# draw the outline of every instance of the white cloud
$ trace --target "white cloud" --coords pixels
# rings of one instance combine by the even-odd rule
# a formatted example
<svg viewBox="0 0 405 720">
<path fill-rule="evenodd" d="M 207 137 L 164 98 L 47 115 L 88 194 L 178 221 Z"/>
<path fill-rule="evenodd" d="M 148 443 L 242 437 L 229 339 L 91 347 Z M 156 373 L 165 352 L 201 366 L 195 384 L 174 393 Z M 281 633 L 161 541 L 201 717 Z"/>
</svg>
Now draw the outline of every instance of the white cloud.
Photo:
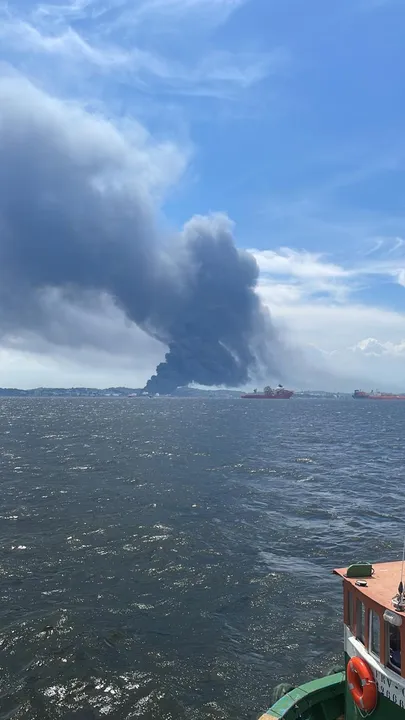
<svg viewBox="0 0 405 720">
<path fill-rule="evenodd" d="M 128 66 L 132 59 L 130 54 L 121 50 L 112 48 L 97 48 L 88 43 L 76 32 L 69 27 L 59 35 L 52 35 L 42 34 L 39 29 L 27 22 L 17 19 L 13 19 L 0 25 L 0 37 L 10 48 L 28 52 L 40 52 L 50 55 L 58 55 L 72 61 L 87 61 L 97 66 L 101 69 L 123 66 Z"/>
<path fill-rule="evenodd" d="M 390 254 L 395 253 L 398 249 L 403 249 L 405 245 L 405 240 L 400 237 L 396 237 L 392 239 L 393 241 L 391 245 L 391 247 L 389 247 L 388 252 Z"/>
<path fill-rule="evenodd" d="M 302 383 L 308 386 L 317 382 L 316 367 L 330 374 L 323 379 L 326 386 L 350 391 L 354 386 L 387 387 L 387 383 L 395 389 L 405 389 L 403 378 L 403 367 L 405 352 L 405 313 L 379 306 L 379 295 L 377 289 L 374 303 L 370 305 L 361 301 L 361 288 L 379 286 L 375 284 L 379 277 L 391 282 L 402 284 L 405 273 L 401 268 L 404 264 L 401 255 L 402 243 L 393 240 L 382 243 L 386 252 L 373 260 L 365 255 L 362 263 L 341 265 L 333 262 L 324 254 L 286 248 L 275 250 L 253 251 L 261 271 L 258 293 L 271 311 L 276 322 L 281 324 L 291 344 L 303 349 L 308 365 L 302 370 Z"/>
<path fill-rule="evenodd" d="M 349 348 L 355 352 L 360 352 L 366 355 L 370 355 L 379 357 L 385 355 L 397 357 L 400 356 L 405 356 L 405 338 L 396 343 L 390 341 L 380 342 L 375 338 L 367 338 L 357 343 L 353 348 Z"/>
<path fill-rule="evenodd" d="M 289 280 L 288 285 L 284 284 L 284 294 L 289 284 L 295 300 L 311 297 L 318 293 L 328 295 L 337 302 L 345 301 L 350 290 L 349 280 L 352 276 L 352 272 L 326 259 L 323 254 L 310 252 L 304 250 L 300 251 L 284 247 L 277 250 L 251 250 L 259 266 L 262 277 L 262 283 L 266 284 L 272 278 L 282 277 Z"/>
<path fill-rule="evenodd" d="M 291 275 L 295 277 L 312 279 L 319 278 L 330 278 L 345 277 L 351 274 L 338 265 L 325 261 L 323 253 L 312 253 L 304 250 L 299 251 L 286 247 L 282 247 L 279 251 L 271 250 L 251 250 L 257 261 L 262 272 L 272 274 Z"/>
<path fill-rule="evenodd" d="M 293 344 L 302 349 L 308 364 L 303 369 L 297 385 L 313 386 L 318 384 L 317 369 L 321 369 L 330 375 L 323 380 L 324 388 L 349 391 L 357 387 L 383 387 L 387 390 L 405 390 L 404 371 L 405 339 L 405 313 L 397 312 L 362 304 L 350 303 L 344 304 L 334 304 L 330 301 L 315 302 L 307 301 L 279 301 L 275 302 L 271 286 L 261 286 L 260 295 L 269 307 L 276 322 L 283 325 L 289 341 Z"/>
<path fill-rule="evenodd" d="M 70 387 L 74 386 L 97 387 L 125 386 L 130 387 L 143 387 L 150 374 L 150 370 L 153 365 L 154 357 L 139 353 L 132 361 L 125 364 L 113 358 L 108 354 L 94 351 L 86 353 L 82 351 L 65 355 L 54 348 L 48 354 L 0 347 L 0 371 L 2 379 L 2 387 L 17 387 L 25 389 L 36 387 Z"/>
<path fill-rule="evenodd" d="M 50 17 L 56 22 L 60 22 L 65 20 L 65 18 L 74 19 L 84 18 L 89 11 L 97 15 L 104 10 L 106 10 L 106 5 L 98 0 L 72 0 L 66 3 L 61 2 L 56 4 L 50 3 L 37 4 L 33 6 L 33 15 L 38 18 L 45 17 Z"/>
<path fill-rule="evenodd" d="M 359 303 L 348 303 L 344 305 L 337 305 L 327 301 L 317 302 L 313 301 L 299 302 L 295 304 L 275 305 L 272 301 L 271 295 L 261 289 L 260 294 L 272 310 L 274 317 L 284 321 L 289 329 L 291 336 L 295 338 L 300 345 L 311 344 L 329 352 L 351 348 L 368 336 L 377 336 L 380 342 L 400 342 L 405 334 L 405 314 Z"/>
<path fill-rule="evenodd" d="M 396 238 L 394 246 L 390 244 L 387 252 L 379 257 L 370 260 L 369 256 L 382 247 L 384 241 L 379 239 L 379 245 L 372 248 L 372 252 L 365 253 L 363 261 L 347 262 L 345 266 L 331 262 L 325 254 L 292 249 L 287 247 L 283 247 L 277 250 L 251 250 L 257 262 L 265 282 L 270 278 L 281 277 L 288 278 L 290 285 L 300 292 L 301 298 L 308 298 L 320 293 L 324 294 L 338 302 L 346 302 L 348 296 L 363 288 L 374 277 L 380 277 L 404 286 L 405 282 L 405 257 L 395 252 L 403 248 L 402 238 Z"/>
<path fill-rule="evenodd" d="M 258 52 L 232 51 L 213 47 L 208 38 L 213 27 L 207 27 L 204 18 L 216 19 L 214 25 L 224 22 L 241 3 L 235 0 L 188 0 L 176 1 L 147 0 L 149 2 L 105 4 L 77 2 L 63 6 L 48 5 L 34 6 L 33 11 L 26 13 L 12 12 L 6 8 L 0 9 L 0 38 L 3 50 L 14 51 L 14 62 L 18 63 L 18 54 L 30 53 L 43 61 L 40 71 L 42 76 L 53 75 L 55 68 L 45 59 L 53 56 L 63 63 L 65 72 L 72 72 L 80 66 L 84 75 L 89 78 L 95 69 L 102 74 L 111 73 L 124 84 L 148 92 L 150 81 L 156 83 L 156 89 L 165 94 L 228 98 L 238 91 L 243 91 L 283 68 L 288 60 L 286 52 L 278 47 L 266 53 Z M 154 40 L 154 23 L 162 24 L 169 36 L 169 41 L 164 43 Z M 70 24 L 78 12 L 82 20 L 80 33 Z M 196 31 L 198 39 L 192 46 L 188 45 L 191 29 Z M 102 15 L 111 9 L 116 19 L 105 22 Z M 128 29 L 134 24 L 143 26 L 128 33 Z M 173 39 L 173 30 L 180 32 L 180 38 Z"/>
<path fill-rule="evenodd" d="M 201 22 L 210 26 L 217 26 L 225 22 L 246 0 L 143 0 L 131 3 L 131 10 L 125 17 L 127 21 L 129 13 L 134 24 L 145 22 L 154 26 L 158 25 L 162 31 L 168 31 L 168 23 L 171 29 L 172 24 L 178 27 L 179 23 L 190 22 L 190 17 L 201 27 Z"/>
<path fill-rule="evenodd" d="M 86 156 L 88 165 L 97 162 L 97 154 L 100 146 L 104 146 L 110 157 L 108 165 L 108 182 L 112 188 L 114 184 L 126 187 L 129 193 L 134 187 L 141 188 L 146 202 L 160 200 L 171 187 L 177 183 L 185 170 L 190 156 L 190 148 L 182 147 L 171 141 L 157 141 L 144 126 L 130 118 L 124 118 L 114 124 L 101 115 L 86 113 L 80 103 L 73 102 L 67 103 L 59 101 L 45 94 L 40 94 L 41 100 L 47 113 L 49 132 L 52 134 L 54 125 L 64 127 L 63 142 L 67 153 L 75 154 L 78 164 L 84 163 L 83 157 Z M 9 111 L 14 113 L 16 117 L 26 112 L 27 102 L 32 104 L 32 122 L 38 126 L 42 120 L 37 106 L 39 94 L 36 88 L 17 73 L 0 73 L 0 100 Z M 84 132 L 79 136 L 77 132 L 77 122 Z M 64 122 L 69 112 L 70 123 Z M 98 182 L 104 181 L 100 174 Z"/>
<path fill-rule="evenodd" d="M 73 0 L 69 3 L 63 4 L 43 3 L 38 5 L 35 10 L 35 15 L 38 19 L 45 18 L 51 18 L 58 23 L 76 19 L 83 19 L 90 16 L 97 19 L 101 18 L 114 12 L 118 13 L 118 18 L 115 23 L 110 23 L 110 28 L 118 25 L 124 27 L 147 24 L 149 32 L 154 32 L 158 28 L 163 32 L 171 32 L 177 29 L 179 24 L 188 23 L 192 20 L 197 22 L 201 30 L 201 23 L 205 22 L 210 26 L 217 26 L 227 21 L 230 15 L 249 0 L 111 0 L 107 2 L 103 0 Z"/>
</svg>

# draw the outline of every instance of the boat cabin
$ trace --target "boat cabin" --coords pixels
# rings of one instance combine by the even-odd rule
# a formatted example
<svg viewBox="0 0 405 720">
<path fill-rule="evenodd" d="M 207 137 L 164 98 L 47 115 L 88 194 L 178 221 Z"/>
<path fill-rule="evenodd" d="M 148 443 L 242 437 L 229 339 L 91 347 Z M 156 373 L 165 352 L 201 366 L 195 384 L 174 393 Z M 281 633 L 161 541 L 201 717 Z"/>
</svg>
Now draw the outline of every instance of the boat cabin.
<svg viewBox="0 0 405 720">
<path fill-rule="evenodd" d="M 372 565 L 368 563 L 361 563 L 333 571 L 343 579 L 344 607 L 344 644 L 346 675 L 345 702 L 345 720 L 368 716 L 372 714 L 375 720 L 394 720 L 398 718 L 405 720 L 405 596 L 402 580 L 403 562 L 391 562 Z"/>
</svg>

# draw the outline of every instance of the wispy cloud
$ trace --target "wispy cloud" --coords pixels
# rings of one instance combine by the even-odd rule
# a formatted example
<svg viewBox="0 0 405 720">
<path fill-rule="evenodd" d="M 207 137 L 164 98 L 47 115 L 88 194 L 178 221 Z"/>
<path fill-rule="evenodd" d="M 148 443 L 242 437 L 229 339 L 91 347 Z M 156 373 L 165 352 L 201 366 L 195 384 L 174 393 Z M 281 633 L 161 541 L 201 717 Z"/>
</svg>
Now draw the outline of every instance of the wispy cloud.
<svg viewBox="0 0 405 720">
<path fill-rule="evenodd" d="M 75 0 L 71 3 L 38 5 L 28 12 L 11 12 L 7 7 L 0 11 L 0 36 L 3 53 L 8 49 L 14 53 L 14 62 L 18 65 L 20 55 L 24 64 L 28 52 L 43 60 L 42 76 L 52 72 L 47 59 L 52 56 L 65 65 L 65 69 L 80 67 L 89 77 L 92 72 L 112 73 L 126 86 L 180 97 L 185 95 L 219 98 L 230 98 L 260 82 L 269 75 L 280 72 L 289 60 L 287 52 L 281 47 L 266 52 L 222 49 L 210 47 L 209 36 L 218 25 L 224 23 L 244 0 L 139 0 L 135 3 L 92 0 Z M 158 30 L 168 35 L 168 40 L 163 43 L 156 40 L 154 32 Z M 182 42 L 189 43 L 194 32 L 197 39 L 192 48 L 182 51 Z"/>
<path fill-rule="evenodd" d="M 134 56 L 117 48 L 98 48 L 85 41 L 82 36 L 69 27 L 60 34 L 50 35 L 45 34 L 28 22 L 9 17 L 8 21 L 3 22 L 0 27 L 0 37 L 5 45 L 15 50 L 25 52 L 43 53 L 47 55 L 56 55 L 71 61 L 86 61 L 102 68 L 108 68 L 120 66 L 127 66 L 134 61 Z M 144 60 L 145 65 L 149 64 L 148 60 Z"/>
<path fill-rule="evenodd" d="M 286 247 L 276 250 L 251 250 L 260 268 L 263 285 L 272 284 L 277 297 L 276 302 L 280 299 L 280 291 L 279 284 L 282 279 L 283 289 L 281 295 L 281 302 L 287 301 L 294 303 L 300 300 L 316 299 L 321 296 L 340 303 L 345 302 L 353 289 L 352 282 L 352 271 L 329 261 L 323 254 L 310 252 L 304 250 L 300 251 Z M 288 298 L 288 287 L 291 291 Z"/>
<path fill-rule="evenodd" d="M 382 243 L 386 246 L 386 252 L 373 259 L 365 255 L 361 262 L 348 262 L 344 265 L 332 261 L 324 254 L 283 247 L 278 250 L 251 250 L 259 266 L 261 273 L 261 285 L 266 287 L 268 295 L 273 290 L 275 303 L 295 303 L 299 301 L 323 301 L 344 304 L 354 297 L 358 298 L 359 293 L 369 287 L 373 287 L 376 278 L 405 287 L 405 255 L 400 252 L 404 244 L 397 241 L 393 244 L 388 240 Z"/>
<path fill-rule="evenodd" d="M 73 0 L 70 2 L 57 4 L 53 3 L 41 3 L 36 6 L 34 14 L 38 19 L 50 18 L 58 22 L 89 18 L 100 20 L 105 16 L 116 15 L 115 20 L 109 27 L 112 28 L 129 24 L 133 27 L 147 24 L 149 31 L 171 32 L 180 24 L 198 21 L 201 31 L 201 22 L 212 28 L 220 25 L 227 21 L 235 11 L 250 0 L 81 0 Z"/>
<path fill-rule="evenodd" d="M 291 275 L 298 278 L 305 279 L 347 277 L 350 273 L 338 265 L 325 261 L 323 253 L 312 253 L 304 250 L 299 251 L 286 247 L 282 247 L 279 251 L 271 250 L 260 251 L 256 250 L 251 251 L 257 259 L 262 272 L 267 273 L 281 275 Z"/>
<path fill-rule="evenodd" d="M 251 53 L 238 55 L 228 52 L 212 52 L 191 67 L 179 61 L 172 61 L 155 53 L 134 47 L 128 51 L 117 46 L 99 45 L 92 44 L 71 28 L 58 35 L 46 35 L 27 22 L 14 19 L 0 25 L 0 37 L 4 45 L 18 51 L 42 54 L 46 56 L 55 56 L 70 63 L 88 64 L 104 72 L 121 73 L 121 77 L 129 84 L 147 87 L 148 79 L 158 83 L 160 91 L 174 94 L 185 95 L 224 96 L 239 89 L 245 89 L 261 81 L 265 77 L 278 69 L 284 63 L 285 55 L 280 51 L 263 55 Z"/>
<path fill-rule="evenodd" d="M 56 4 L 50 3 L 39 3 L 32 8 L 32 16 L 39 20 L 41 19 L 52 18 L 52 21 L 59 22 L 69 20 L 82 19 L 86 17 L 89 12 L 99 14 L 102 7 L 98 0 L 71 0 L 71 2 L 61 3 Z"/>
<path fill-rule="evenodd" d="M 227 21 L 232 14 L 248 0 L 139 0 L 127 5 L 127 12 L 122 14 L 122 20 L 131 20 L 134 25 L 145 23 L 152 24 L 153 28 L 165 32 L 173 30 L 172 24 L 178 27 L 179 23 L 190 22 L 190 19 L 198 22 L 200 32 L 202 23 L 209 27 L 216 27 Z"/>
</svg>

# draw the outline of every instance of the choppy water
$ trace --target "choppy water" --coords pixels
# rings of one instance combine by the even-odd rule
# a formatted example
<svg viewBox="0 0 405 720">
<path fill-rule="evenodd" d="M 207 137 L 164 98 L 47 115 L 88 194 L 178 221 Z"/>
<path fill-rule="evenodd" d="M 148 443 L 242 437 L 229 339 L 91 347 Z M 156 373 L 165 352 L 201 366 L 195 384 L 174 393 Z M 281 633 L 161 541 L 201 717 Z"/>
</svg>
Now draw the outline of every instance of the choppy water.
<svg viewBox="0 0 405 720">
<path fill-rule="evenodd" d="M 360 559 L 396 559 L 401 552 L 404 524 L 405 404 L 346 401 L 302 401 L 250 403 L 241 401 L 141 400 L 12 400 L 1 400 L 0 515 L 0 719 L 55 720 L 181 718 L 212 719 L 254 717 L 267 706 L 272 687 L 282 680 L 303 681 L 339 660 L 341 651 L 341 586 L 330 569 Z"/>
</svg>

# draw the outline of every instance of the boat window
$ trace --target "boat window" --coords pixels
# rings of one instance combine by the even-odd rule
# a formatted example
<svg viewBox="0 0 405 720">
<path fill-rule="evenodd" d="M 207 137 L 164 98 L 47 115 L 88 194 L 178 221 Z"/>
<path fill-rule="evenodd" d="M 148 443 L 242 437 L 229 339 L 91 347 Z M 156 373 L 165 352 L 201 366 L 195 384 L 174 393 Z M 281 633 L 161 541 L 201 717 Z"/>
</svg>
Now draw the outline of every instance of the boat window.
<svg viewBox="0 0 405 720">
<path fill-rule="evenodd" d="M 401 669 L 401 641 L 399 628 L 395 626 L 388 625 L 388 631 L 389 653 L 389 659 L 388 663 L 389 667 L 395 671 L 395 672 L 400 673 Z"/>
<path fill-rule="evenodd" d="M 380 656 L 380 618 L 378 614 L 372 610 L 370 610 L 369 619 L 369 648 L 372 653 L 379 658 Z"/>
<path fill-rule="evenodd" d="M 365 614 L 364 603 L 358 600 L 357 602 L 356 633 L 356 638 L 364 644 L 365 640 Z"/>
</svg>

